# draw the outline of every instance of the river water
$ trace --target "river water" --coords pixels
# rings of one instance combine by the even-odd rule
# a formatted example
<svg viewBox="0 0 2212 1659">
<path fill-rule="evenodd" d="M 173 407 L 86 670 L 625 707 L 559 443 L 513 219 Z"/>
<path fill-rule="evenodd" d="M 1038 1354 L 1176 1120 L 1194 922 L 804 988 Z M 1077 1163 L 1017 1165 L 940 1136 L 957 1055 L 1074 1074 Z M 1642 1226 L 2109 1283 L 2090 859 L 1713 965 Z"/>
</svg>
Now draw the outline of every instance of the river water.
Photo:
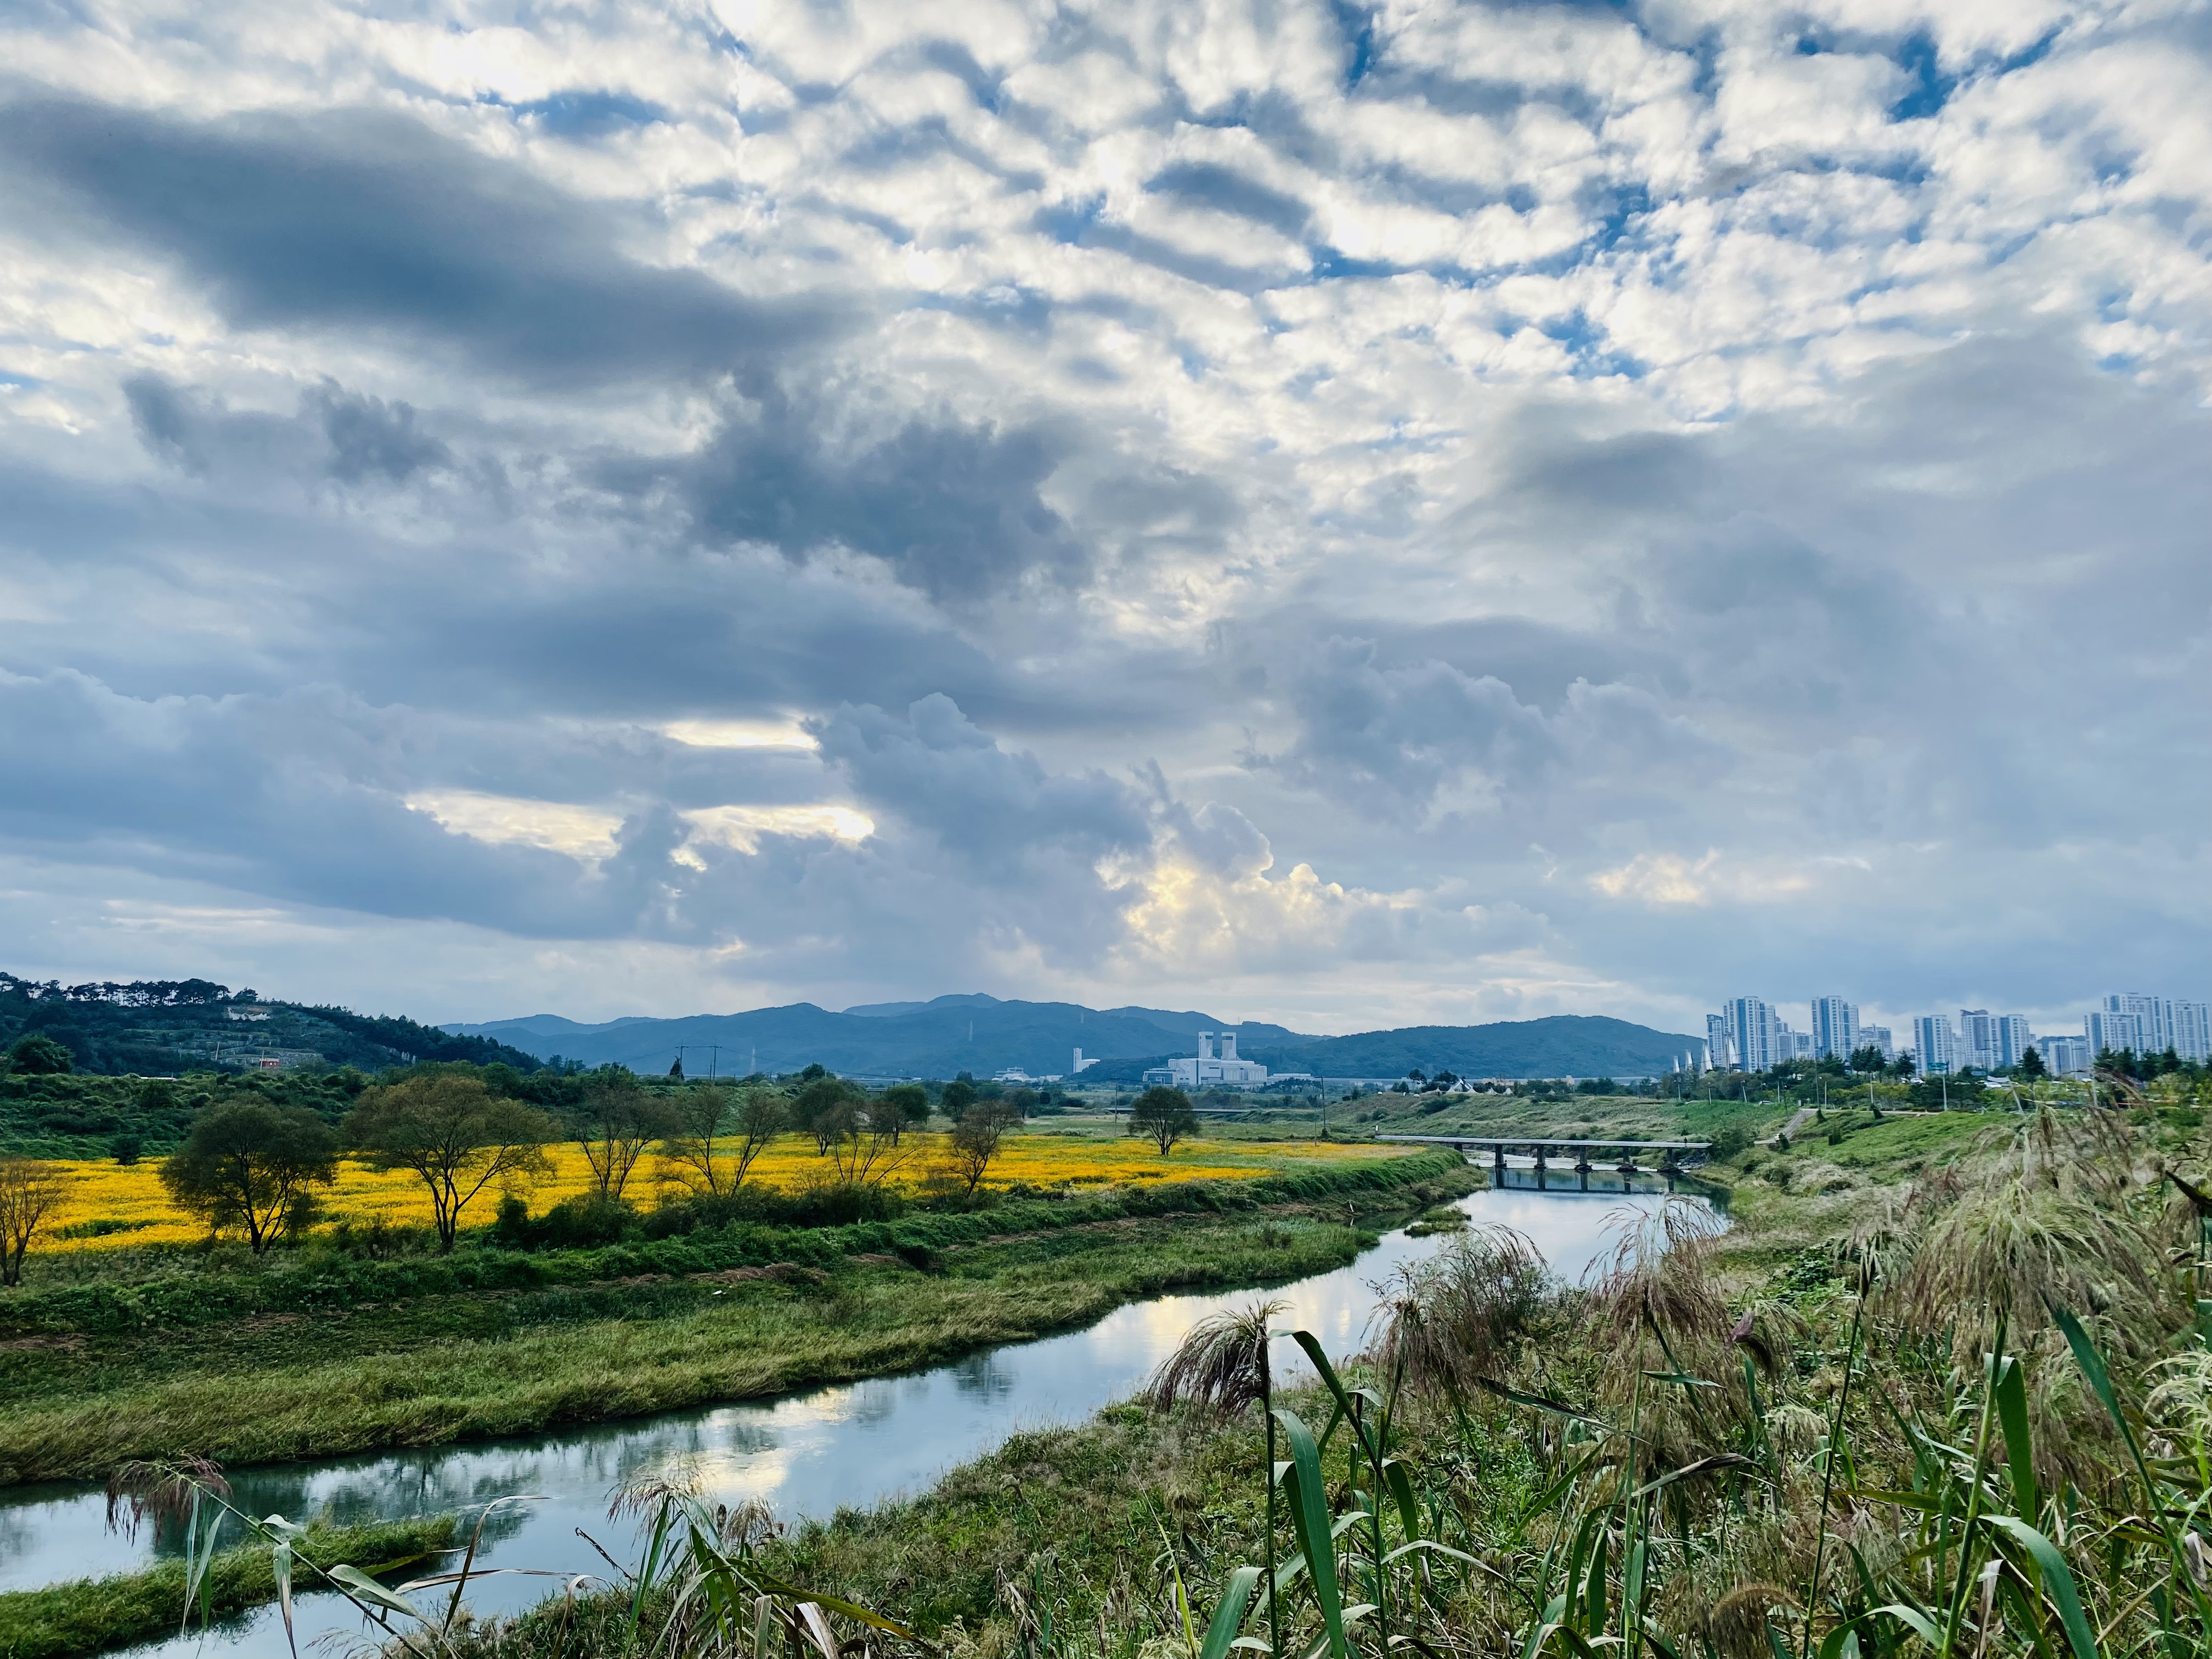
<svg viewBox="0 0 2212 1659">
<path fill-rule="evenodd" d="M 989 1350 L 930 1370 L 824 1388 L 782 1398 L 703 1407 L 552 1433 L 352 1458 L 228 1470 L 237 1503 L 256 1514 L 362 1522 L 477 1509 L 499 1498 L 526 1494 L 540 1501 L 502 1505 L 486 1526 L 479 1566 L 536 1571 L 472 1580 L 468 1601 L 479 1614 L 511 1613 L 556 1592 L 566 1576 L 609 1571 L 578 1528 L 592 1534 L 618 1561 L 635 1555 L 631 1525 L 607 1520 L 609 1491 L 637 1476 L 688 1463 L 716 1501 L 765 1500 L 784 1521 L 820 1517 L 921 1491 L 950 1468 L 989 1452 L 1019 1431 L 1079 1421 L 1134 1392 L 1196 1321 L 1262 1293 L 1167 1297 L 1123 1307 L 1083 1330 Z M 1667 1196 L 1650 1182 L 1552 1172 L 1540 1192 L 1534 1172 L 1515 1168 L 1498 1186 L 1458 1201 L 1473 1223 L 1510 1226 L 1528 1235 L 1560 1279 L 1577 1282 L 1609 1255 L 1623 1224 L 1657 1208 Z M 69 1483 L 0 1492 L 0 1591 L 127 1570 L 179 1548 L 177 1539 L 143 1529 L 135 1541 L 107 1529 L 98 1488 Z M 1334 1358 L 1363 1346 L 1379 1282 L 1440 1242 L 1395 1231 L 1348 1267 L 1264 1292 L 1290 1304 L 1278 1328 L 1311 1330 Z M 234 1659 L 283 1659 L 289 1651 L 276 1611 L 271 1607 L 136 1651 L 137 1659 L 185 1659 L 203 1650 Z M 359 1626 L 342 1597 L 322 1592 L 298 1598 L 300 1641 Z M 1285 1341 L 1277 1350 L 1278 1376 L 1297 1376 L 1298 1352 Z"/>
</svg>

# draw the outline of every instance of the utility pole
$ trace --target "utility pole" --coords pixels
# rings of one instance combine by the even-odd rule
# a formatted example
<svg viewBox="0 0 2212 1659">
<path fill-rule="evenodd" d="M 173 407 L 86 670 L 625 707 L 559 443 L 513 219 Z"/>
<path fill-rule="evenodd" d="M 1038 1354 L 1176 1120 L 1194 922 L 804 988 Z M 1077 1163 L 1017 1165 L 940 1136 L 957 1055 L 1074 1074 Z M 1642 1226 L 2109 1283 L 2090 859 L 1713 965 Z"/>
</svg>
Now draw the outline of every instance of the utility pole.
<svg viewBox="0 0 2212 1659">
<path fill-rule="evenodd" d="M 710 1045 L 710 1081 L 718 1079 L 719 1044 Z"/>
</svg>

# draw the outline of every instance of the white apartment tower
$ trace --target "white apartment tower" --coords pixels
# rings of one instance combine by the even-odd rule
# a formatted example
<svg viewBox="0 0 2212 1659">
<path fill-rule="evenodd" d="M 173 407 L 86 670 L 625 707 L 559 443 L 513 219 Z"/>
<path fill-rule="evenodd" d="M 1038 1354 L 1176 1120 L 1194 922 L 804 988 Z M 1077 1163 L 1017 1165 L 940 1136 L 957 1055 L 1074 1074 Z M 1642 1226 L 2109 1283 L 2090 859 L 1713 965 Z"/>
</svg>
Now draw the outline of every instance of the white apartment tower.
<svg viewBox="0 0 2212 1659">
<path fill-rule="evenodd" d="M 1775 1019 L 1770 1006 L 1756 996 L 1741 996 L 1729 1000 L 1723 1007 L 1735 1065 L 1746 1072 L 1762 1072 L 1771 1069 L 1778 1057 L 1775 1052 Z"/>
<path fill-rule="evenodd" d="M 2212 1004 L 2177 1000 L 2170 1004 L 2171 1041 L 2179 1058 L 2203 1063 L 2212 1060 Z"/>
<path fill-rule="evenodd" d="M 2163 999 L 2140 992 L 2107 995 L 2104 1000 L 2104 1012 L 2134 1016 L 2139 1023 L 2137 1052 L 2156 1054 L 2172 1043 L 2172 1004 Z"/>
</svg>

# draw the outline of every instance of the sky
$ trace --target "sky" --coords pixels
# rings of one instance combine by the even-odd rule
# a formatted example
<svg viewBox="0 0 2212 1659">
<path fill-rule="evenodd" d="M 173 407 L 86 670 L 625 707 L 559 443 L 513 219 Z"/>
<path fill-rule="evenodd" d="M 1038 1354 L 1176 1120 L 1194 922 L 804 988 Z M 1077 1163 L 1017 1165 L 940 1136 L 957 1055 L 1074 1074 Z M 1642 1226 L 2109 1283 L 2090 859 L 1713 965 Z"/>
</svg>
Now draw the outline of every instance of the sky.
<svg viewBox="0 0 2212 1659">
<path fill-rule="evenodd" d="M 2068 1030 L 2106 991 L 2212 997 L 2212 10 L 2155 0 L 1679 0 L 1562 5 L 1282 0 L 502 4 L 25 0 L 0 22 L 0 969 L 64 981 L 194 976 L 430 1020 L 672 1014 L 985 992 L 1270 1019 L 1314 1032 L 1601 1012 L 1692 1033 L 1724 996 L 1850 996 L 1870 1020 L 1983 1006 Z"/>
</svg>

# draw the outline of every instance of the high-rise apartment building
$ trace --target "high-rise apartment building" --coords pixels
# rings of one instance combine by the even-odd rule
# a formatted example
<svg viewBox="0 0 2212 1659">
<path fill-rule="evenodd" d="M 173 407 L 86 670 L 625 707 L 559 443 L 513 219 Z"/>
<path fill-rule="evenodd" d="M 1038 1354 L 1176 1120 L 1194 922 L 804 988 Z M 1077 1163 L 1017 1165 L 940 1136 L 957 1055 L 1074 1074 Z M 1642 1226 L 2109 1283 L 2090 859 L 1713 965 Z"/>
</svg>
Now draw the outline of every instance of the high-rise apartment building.
<svg viewBox="0 0 2212 1659">
<path fill-rule="evenodd" d="M 1723 1006 L 1735 1065 L 1746 1072 L 1766 1072 L 1776 1063 L 1774 1036 L 1776 1022 L 1770 1006 L 1753 995 L 1732 998 Z"/>
<path fill-rule="evenodd" d="M 1876 1025 L 1860 1026 L 1858 1032 L 1858 1042 L 1861 1047 L 1872 1046 L 1881 1053 L 1885 1061 L 1893 1061 L 1896 1057 L 1896 1048 L 1891 1028 Z"/>
<path fill-rule="evenodd" d="M 1984 1072 L 1996 1070 L 1996 1018 L 1984 1009 L 1960 1009 L 1955 1038 L 1954 1056 L 1957 1070 L 1972 1067 Z"/>
<path fill-rule="evenodd" d="M 2094 1053 L 2085 1037 L 2063 1035 L 2047 1035 L 2036 1037 L 2033 1043 L 2048 1072 L 2058 1076 L 2076 1075 L 2087 1073 L 2094 1063 Z"/>
<path fill-rule="evenodd" d="M 1717 1069 L 1728 1069 L 1733 1065 L 1734 1058 L 1729 1035 L 1728 1020 L 1726 1014 L 1711 1014 L 1706 1017 L 1707 1063 L 1710 1067 Z"/>
<path fill-rule="evenodd" d="M 2139 1023 L 2137 1053 L 2159 1054 L 2172 1042 L 2171 1003 L 2163 999 L 2141 992 L 2107 995 L 2104 1000 L 2104 1012 L 2136 1016 Z"/>
<path fill-rule="evenodd" d="M 2018 1064 L 2033 1039 L 2029 1021 L 2021 1015 L 1992 1015 L 1985 1010 L 1961 1009 L 1955 1045 L 1956 1068 L 1972 1067 L 1986 1072 L 2005 1071 Z"/>
<path fill-rule="evenodd" d="M 2177 1000 L 2170 1004 L 2170 1040 L 2179 1059 L 2202 1063 L 2212 1061 L 2212 1004 Z"/>
<path fill-rule="evenodd" d="M 2151 1046 L 2152 1034 L 2147 1029 L 2142 1015 L 2134 1011 L 2118 1011 L 2108 1008 L 2091 1011 L 2084 1020 L 2085 1038 L 2093 1056 L 2108 1052 L 2157 1053 L 2158 1049 Z"/>
<path fill-rule="evenodd" d="M 2027 1018 L 2017 1015 L 1997 1016 L 1995 1022 L 1996 1069 L 2009 1070 L 2018 1065 L 2034 1040 Z"/>
<path fill-rule="evenodd" d="M 1847 1060 L 1858 1046 L 1858 1009 L 1841 996 L 1816 997 L 1811 1005 L 1813 1052 L 1817 1057 L 1833 1057 Z"/>
<path fill-rule="evenodd" d="M 1916 1018 L 1911 1024 L 1917 1069 L 1923 1074 L 1948 1073 L 1956 1068 L 1956 1050 L 1949 1018 L 1939 1014 Z"/>
</svg>

